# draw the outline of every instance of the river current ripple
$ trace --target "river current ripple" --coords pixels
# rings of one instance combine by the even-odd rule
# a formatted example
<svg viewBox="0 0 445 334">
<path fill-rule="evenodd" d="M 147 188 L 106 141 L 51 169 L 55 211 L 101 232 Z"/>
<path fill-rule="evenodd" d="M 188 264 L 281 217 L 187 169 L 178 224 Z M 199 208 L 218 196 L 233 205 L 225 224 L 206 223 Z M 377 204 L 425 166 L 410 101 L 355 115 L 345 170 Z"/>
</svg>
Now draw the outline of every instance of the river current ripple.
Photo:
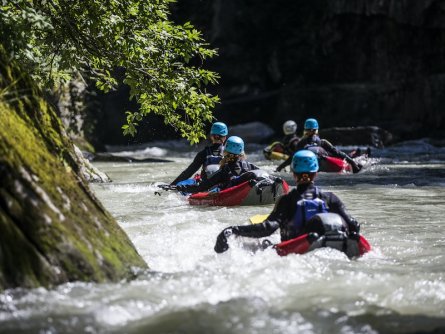
<svg viewBox="0 0 445 334">
<path fill-rule="evenodd" d="M 374 160 L 361 173 L 343 175 L 320 173 L 316 181 L 323 189 L 335 192 L 345 203 L 349 211 L 362 225 L 362 231 L 373 247 L 373 251 L 356 260 L 349 260 L 345 255 L 334 250 L 322 249 L 303 255 L 277 256 L 272 249 L 255 252 L 251 250 L 256 241 L 231 239 L 229 252 L 217 255 L 213 250 L 216 235 L 224 228 L 234 224 L 247 224 L 251 215 L 269 213 L 273 206 L 251 207 L 191 207 L 184 198 L 175 193 L 161 191 L 161 196 L 155 195 L 158 182 L 170 182 L 190 161 L 196 151 L 167 146 L 155 152 L 175 162 L 139 163 L 96 163 L 97 167 L 109 174 L 114 182 L 106 184 L 93 184 L 92 188 L 104 205 L 116 218 L 151 269 L 140 274 L 136 280 L 112 284 L 68 283 L 51 290 L 41 288 L 32 290 L 14 289 L 0 294 L 0 333 L 337 333 L 445 333 L 445 149 L 432 146 L 425 141 L 414 141 L 373 152 Z M 277 163 L 263 161 L 260 147 L 252 146 L 247 149 L 249 159 L 272 173 Z M 280 173 L 287 181 L 293 182 L 289 173 Z M 269 238 L 277 242 L 278 235 Z"/>
</svg>

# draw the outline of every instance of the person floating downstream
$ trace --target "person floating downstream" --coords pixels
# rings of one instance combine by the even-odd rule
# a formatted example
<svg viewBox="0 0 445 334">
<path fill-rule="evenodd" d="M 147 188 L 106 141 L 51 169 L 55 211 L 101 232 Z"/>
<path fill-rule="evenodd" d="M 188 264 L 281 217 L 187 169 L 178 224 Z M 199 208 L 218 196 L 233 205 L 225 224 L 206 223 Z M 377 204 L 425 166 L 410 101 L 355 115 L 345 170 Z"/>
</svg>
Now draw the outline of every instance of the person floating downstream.
<svg viewBox="0 0 445 334">
<path fill-rule="evenodd" d="M 358 173 L 362 169 L 361 165 L 356 163 L 350 156 L 334 147 L 328 140 L 322 139 L 318 136 L 318 131 L 319 127 L 317 119 L 310 118 L 305 121 L 304 126 L 304 132 L 303 136 L 297 144 L 296 151 L 306 149 L 311 151 L 315 153 L 319 159 L 323 159 L 323 157 L 330 156 L 337 157 L 346 160 L 347 163 L 351 165 L 353 173 Z M 291 156 L 289 159 L 281 164 L 286 166 L 290 164 L 292 160 Z"/>
<path fill-rule="evenodd" d="M 219 164 L 223 157 L 224 147 L 224 143 L 228 134 L 228 129 L 225 123 L 219 122 L 214 122 L 211 128 L 209 137 L 211 141 L 211 145 L 204 148 L 204 149 L 197 153 L 193 161 L 182 173 L 171 182 L 171 185 L 175 185 L 180 182 L 190 178 L 201 168 L 201 179 L 206 180 L 215 169 L 219 168 Z"/>
<path fill-rule="evenodd" d="M 283 125 L 283 132 L 285 136 L 282 140 L 283 147 L 284 149 L 284 153 L 291 157 L 293 156 L 297 149 L 297 145 L 300 139 L 296 134 L 297 130 L 297 123 L 292 120 L 287 120 Z M 285 164 L 288 159 L 286 161 L 279 165 L 276 169 L 277 172 L 279 172 L 284 168 L 290 164 L 290 163 Z"/>
<path fill-rule="evenodd" d="M 238 226 L 233 226 L 226 228 L 218 235 L 214 249 L 218 253 L 222 253 L 228 249 L 227 237 L 233 234 L 239 236 L 257 238 L 265 237 L 270 235 L 280 228 L 281 242 L 293 239 L 310 231 L 316 214 L 329 212 L 338 214 L 342 218 L 342 222 L 341 226 L 337 226 L 340 234 L 343 233 L 356 240 L 359 236 L 360 226 L 358 222 L 348 214 L 342 201 L 334 194 L 330 192 L 325 192 L 315 186 L 314 181 L 318 168 L 318 160 L 316 156 L 312 151 L 306 150 L 302 150 L 295 153 L 292 159 L 291 167 L 297 187 L 290 192 L 279 199 L 274 208 L 265 221 L 259 224 Z"/>
<path fill-rule="evenodd" d="M 227 188 L 246 180 L 241 176 L 250 171 L 259 169 L 257 166 L 245 160 L 244 146 L 244 142 L 239 136 L 232 136 L 227 139 L 224 150 L 224 156 L 220 163 L 220 169 L 209 178 L 197 185 L 177 185 L 176 190 L 186 193 L 195 193 L 205 191 L 217 186 L 221 189 Z"/>
</svg>

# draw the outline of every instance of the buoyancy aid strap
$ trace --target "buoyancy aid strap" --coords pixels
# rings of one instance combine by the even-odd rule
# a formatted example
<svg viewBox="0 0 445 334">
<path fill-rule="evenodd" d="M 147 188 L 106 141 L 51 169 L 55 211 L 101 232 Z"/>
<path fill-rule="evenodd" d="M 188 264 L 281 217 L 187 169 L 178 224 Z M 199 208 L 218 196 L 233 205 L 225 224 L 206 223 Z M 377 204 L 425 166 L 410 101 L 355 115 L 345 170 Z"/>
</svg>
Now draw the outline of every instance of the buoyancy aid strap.
<svg viewBox="0 0 445 334">
<path fill-rule="evenodd" d="M 302 203 L 302 217 L 304 224 L 307 222 L 306 215 L 306 201 L 302 200 L 301 199 Z"/>
<path fill-rule="evenodd" d="M 325 208 L 328 212 L 329 211 L 329 207 L 327 203 L 321 198 L 322 196 L 322 195 L 321 191 L 319 187 L 315 187 L 315 191 L 314 192 L 315 198 L 317 198 L 321 201 L 319 201 L 319 207 L 321 213 Z M 323 204 L 325 205 L 323 208 Z"/>
<path fill-rule="evenodd" d="M 213 153 L 209 145 L 208 147 L 207 145 L 206 150 L 206 157 L 210 155 L 213 155 Z"/>
<path fill-rule="evenodd" d="M 318 187 L 315 187 L 314 193 L 315 197 L 316 198 L 320 198 L 320 191 Z"/>
<path fill-rule="evenodd" d="M 299 193 L 299 197 L 296 203 L 297 208 L 293 217 L 293 222 L 294 226 L 298 229 L 303 227 L 307 222 L 307 221 L 311 219 L 314 214 L 320 213 L 324 213 L 328 212 L 327 204 L 325 202 L 321 197 L 321 193 L 318 187 L 313 187 L 315 188 L 307 191 L 307 196 L 305 196 L 305 192 Z M 310 193 L 312 196 L 308 197 Z"/>
<path fill-rule="evenodd" d="M 241 167 L 242 173 L 250 170 L 249 166 L 247 162 L 248 161 L 243 160 L 239 161 L 241 162 Z"/>
</svg>

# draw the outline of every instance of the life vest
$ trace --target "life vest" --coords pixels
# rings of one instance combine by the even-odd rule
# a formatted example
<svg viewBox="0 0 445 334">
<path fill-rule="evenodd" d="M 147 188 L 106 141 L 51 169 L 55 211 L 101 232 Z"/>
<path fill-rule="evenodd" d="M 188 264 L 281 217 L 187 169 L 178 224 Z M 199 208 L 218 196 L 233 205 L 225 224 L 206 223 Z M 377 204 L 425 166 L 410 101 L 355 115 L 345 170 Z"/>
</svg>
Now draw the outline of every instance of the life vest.
<svg viewBox="0 0 445 334">
<path fill-rule="evenodd" d="M 309 147 L 316 146 L 321 146 L 321 140 L 319 136 L 315 135 L 312 136 L 308 137 L 307 137 L 302 140 L 302 141 L 304 144 L 304 149 L 308 149 Z"/>
<path fill-rule="evenodd" d="M 319 157 L 326 156 L 327 154 L 326 150 L 321 146 L 321 140 L 319 136 L 315 135 L 310 137 L 306 138 L 304 148 L 311 151 Z"/>
<path fill-rule="evenodd" d="M 224 188 L 233 186 L 239 184 L 252 178 L 251 176 L 246 173 L 252 170 L 249 163 L 247 161 L 243 160 L 238 160 L 238 161 L 230 163 L 225 165 L 224 168 L 227 173 L 229 177 L 229 181 L 224 185 Z M 243 177 L 246 176 L 247 178 Z M 254 174 L 253 177 L 255 176 Z"/>
<path fill-rule="evenodd" d="M 297 235 L 302 231 L 308 221 L 315 215 L 319 213 L 328 213 L 328 208 L 324 200 L 319 197 L 321 197 L 320 190 L 316 186 L 314 191 L 304 192 L 299 199 L 296 204 L 296 211 L 292 220 L 295 231 Z"/>
<path fill-rule="evenodd" d="M 230 179 L 233 180 L 238 178 L 243 174 L 251 170 L 251 169 L 248 162 L 244 160 L 240 160 L 228 165 L 227 165 L 229 169 L 230 173 Z"/>
<path fill-rule="evenodd" d="M 220 167 L 219 164 L 223 157 L 223 152 L 224 148 L 222 144 L 216 149 L 214 150 L 209 146 L 206 147 L 206 155 L 202 168 L 201 175 L 205 176 L 207 179 L 211 177 L 215 172 L 219 170 Z"/>
</svg>

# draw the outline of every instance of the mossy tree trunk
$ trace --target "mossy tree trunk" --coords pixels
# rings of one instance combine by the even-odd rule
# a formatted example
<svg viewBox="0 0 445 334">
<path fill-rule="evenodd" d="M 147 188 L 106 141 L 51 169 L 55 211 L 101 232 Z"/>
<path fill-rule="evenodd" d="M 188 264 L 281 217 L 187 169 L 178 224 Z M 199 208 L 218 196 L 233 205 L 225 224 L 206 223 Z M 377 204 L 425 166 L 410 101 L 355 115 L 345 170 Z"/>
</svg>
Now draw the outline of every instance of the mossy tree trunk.
<svg viewBox="0 0 445 334">
<path fill-rule="evenodd" d="M 73 145 L 66 135 L 59 119 L 28 76 L 22 72 L 18 66 L 11 64 L 0 45 L 0 264 L 0 288 L 50 286 L 69 281 L 111 281 L 129 277 L 135 267 L 146 268 L 146 264 L 137 252 L 128 237 L 111 216 L 98 201 L 79 172 L 80 168 L 73 150 Z"/>
</svg>

